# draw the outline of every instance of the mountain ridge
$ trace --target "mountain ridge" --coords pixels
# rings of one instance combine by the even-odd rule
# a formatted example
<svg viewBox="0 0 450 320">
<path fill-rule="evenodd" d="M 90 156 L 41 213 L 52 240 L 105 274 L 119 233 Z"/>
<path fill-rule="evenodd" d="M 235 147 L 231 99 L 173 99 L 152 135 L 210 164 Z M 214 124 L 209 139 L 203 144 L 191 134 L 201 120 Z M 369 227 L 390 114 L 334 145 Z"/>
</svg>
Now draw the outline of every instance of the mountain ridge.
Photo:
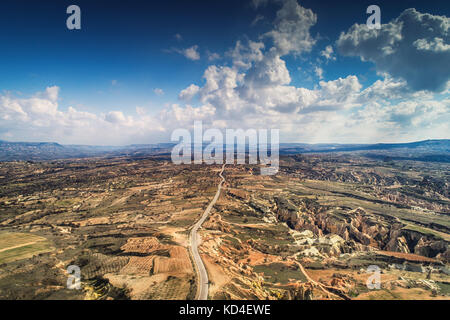
<svg viewBox="0 0 450 320">
<path fill-rule="evenodd" d="M 141 156 L 165 153 L 170 152 L 175 143 L 137 144 L 132 144 L 124 146 L 102 146 L 80 145 L 66 145 L 55 142 L 13 142 L 0 140 L 0 161 L 36 161 L 110 156 Z M 280 143 L 280 154 L 285 155 L 315 153 L 359 152 L 367 152 L 371 153 L 379 151 L 381 152 L 385 151 L 394 152 L 389 156 L 404 158 L 413 150 L 416 155 L 421 156 L 436 156 L 445 162 L 450 162 L 450 139 L 430 139 L 405 143 L 350 144 L 324 143 L 318 144 L 296 143 Z M 372 157 L 381 156 L 376 154 L 371 154 Z"/>
</svg>

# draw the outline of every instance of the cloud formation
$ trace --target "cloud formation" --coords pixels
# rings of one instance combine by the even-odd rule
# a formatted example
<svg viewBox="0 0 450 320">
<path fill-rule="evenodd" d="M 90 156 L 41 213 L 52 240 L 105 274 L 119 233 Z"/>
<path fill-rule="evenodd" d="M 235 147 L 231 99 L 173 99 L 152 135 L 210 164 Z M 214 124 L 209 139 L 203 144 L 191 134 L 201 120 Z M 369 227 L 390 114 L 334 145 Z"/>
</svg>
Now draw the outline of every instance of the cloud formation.
<svg viewBox="0 0 450 320">
<path fill-rule="evenodd" d="M 194 45 L 190 47 L 185 49 L 173 48 L 166 50 L 163 51 L 167 52 L 171 52 L 171 53 L 175 52 L 182 55 L 188 59 L 193 61 L 200 60 L 200 54 L 198 50 L 198 45 Z"/>
<path fill-rule="evenodd" d="M 182 53 L 185 57 L 191 60 L 198 60 L 200 59 L 200 55 L 198 51 L 198 47 L 199 46 L 195 45 L 191 47 L 183 50 Z"/>
<path fill-rule="evenodd" d="M 414 9 L 407 9 L 397 18 L 386 24 L 382 24 L 379 30 L 374 29 L 370 30 L 365 24 L 355 24 L 346 32 L 342 32 L 337 42 L 338 49 L 343 55 L 352 56 L 358 56 L 364 61 L 374 62 L 378 71 L 388 73 L 393 77 L 405 80 L 413 90 L 429 90 L 435 92 L 440 92 L 446 89 L 450 76 L 448 69 L 450 62 L 450 37 L 449 33 L 450 19 L 444 16 L 433 15 L 425 13 L 421 13 Z"/>
<path fill-rule="evenodd" d="M 245 43 L 237 41 L 235 47 L 228 52 L 232 67 L 222 66 L 209 66 L 204 74 L 205 84 L 201 86 L 192 85 L 185 89 L 180 96 L 189 96 L 189 100 L 196 96 L 202 105 L 212 107 L 210 116 L 224 125 L 247 128 L 256 127 L 266 127 L 280 128 L 282 138 L 286 141 L 333 142 L 377 142 L 408 141 L 415 139 L 448 137 L 450 105 L 444 94 L 435 94 L 419 84 L 420 72 L 416 75 L 401 77 L 391 70 L 379 69 L 383 78 L 364 89 L 356 75 L 327 81 L 323 81 L 324 70 L 318 66 L 313 70 L 321 80 L 314 90 L 291 85 L 291 75 L 282 56 L 290 53 L 296 55 L 309 52 L 315 43 L 309 29 L 315 24 L 316 16 L 312 11 L 303 8 L 294 1 L 284 1 L 271 30 L 264 34 L 262 39 L 272 38 L 272 46 L 268 47 L 266 42 L 249 40 Z M 346 54 L 360 52 L 361 48 L 367 50 L 366 60 L 379 58 L 377 54 L 369 55 L 372 51 L 365 47 L 366 42 L 374 41 L 368 47 L 374 48 L 381 47 L 383 54 L 392 58 L 402 52 L 402 42 L 406 36 L 404 28 L 413 22 L 406 21 L 420 18 L 425 21 L 434 20 L 433 16 L 421 14 L 413 10 L 407 10 L 393 23 L 383 25 L 384 31 L 374 38 L 373 31 L 357 24 L 347 33 L 343 33 L 338 41 L 339 50 Z M 446 49 L 444 43 L 434 38 L 426 43 L 410 37 L 409 46 L 416 46 L 418 50 L 430 50 L 443 53 Z M 327 61 L 336 59 L 332 45 L 328 45 L 320 53 Z M 292 30 L 301 30 L 296 37 L 292 36 Z M 289 37 L 293 37 L 294 42 L 286 43 Z M 440 73 L 448 77 L 448 70 Z"/>
<path fill-rule="evenodd" d="M 317 15 L 312 10 L 304 8 L 298 4 L 296 0 L 285 0 L 282 5 L 282 8 L 277 12 L 275 21 L 274 22 L 274 29 L 264 35 L 266 37 L 272 38 L 274 45 L 274 47 L 279 55 L 285 55 L 291 53 L 298 54 L 310 51 L 316 41 L 310 34 L 310 28 L 317 23 Z"/>
<path fill-rule="evenodd" d="M 298 87 L 292 84 L 292 77 L 285 59 L 288 54 L 304 58 L 317 43 L 310 30 L 317 23 L 317 16 L 309 9 L 303 8 L 294 0 L 276 2 L 281 5 L 270 30 L 255 39 L 236 42 L 234 46 L 222 55 L 223 60 L 212 59 L 216 64 L 209 65 L 203 72 L 203 79 L 198 79 L 179 92 L 177 104 L 168 104 L 157 113 L 147 114 L 141 106 L 132 116 L 119 108 L 107 112 L 93 113 L 69 107 L 65 110 L 59 109 L 60 87 L 49 87 L 26 98 L 8 93 L 0 94 L 0 139 L 13 136 L 15 140 L 54 140 L 65 143 L 109 144 L 148 143 L 169 141 L 171 132 L 177 128 L 191 128 L 195 120 L 202 120 L 205 127 L 228 128 L 279 128 L 281 140 L 287 142 L 352 142 L 357 143 L 410 141 L 428 138 L 448 138 L 450 118 L 449 79 L 448 64 L 448 18 L 424 14 L 412 9 L 406 10 L 396 19 L 382 26 L 381 30 L 368 30 L 365 25 L 355 25 L 341 34 L 335 45 L 340 53 L 374 62 L 381 78 L 365 88 L 356 74 L 329 80 L 323 77 L 328 74 L 325 63 L 319 66 L 312 64 L 319 81 L 313 88 Z M 336 54 L 330 44 L 320 51 L 319 62 L 336 60 Z M 178 52 L 193 60 L 199 60 L 198 45 Z M 268 1 L 254 0 L 255 8 L 263 5 Z"/>
<path fill-rule="evenodd" d="M 325 57 L 326 60 L 336 60 L 336 57 L 334 55 L 334 51 L 332 46 L 331 45 L 327 45 L 325 49 L 320 52 L 321 56 Z"/>
<path fill-rule="evenodd" d="M 65 110 L 59 110 L 59 86 L 47 87 L 44 92 L 39 92 L 27 98 L 13 96 L 9 93 L 0 96 L 0 139 L 14 138 L 14 140 L 29 141 L 55 141 L 63 143 L 82 144 L 104 144 L 117 145 L 130 143 L 141 137 L 147 140 L 149 135 L 156 134 L 165 130 L 160 120 L 146 115 L 142 111 L 137 118 L 125 114 L 121 111 L 117 110 L 99 114 L 78 110 L 73 107 L 69 107 Z"/>
</svg>

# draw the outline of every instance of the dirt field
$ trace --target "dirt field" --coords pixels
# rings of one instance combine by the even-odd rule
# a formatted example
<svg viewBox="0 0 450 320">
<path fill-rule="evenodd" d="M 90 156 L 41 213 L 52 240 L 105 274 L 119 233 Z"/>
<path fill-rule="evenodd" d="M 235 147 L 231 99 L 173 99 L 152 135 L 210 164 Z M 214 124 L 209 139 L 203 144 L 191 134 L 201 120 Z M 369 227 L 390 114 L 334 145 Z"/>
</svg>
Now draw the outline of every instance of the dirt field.
<svg viewBox="0 0 450 320">
<path fill-rule="evenodd" d="M 21 233 L 0 233 L 0 263 L 6 263 L 23 259 L 29 258 L 40 253 L 49 252 L 55 249 L 51 247 L 51 243 L 45 238 L 31 234 Z"/>
</svg>

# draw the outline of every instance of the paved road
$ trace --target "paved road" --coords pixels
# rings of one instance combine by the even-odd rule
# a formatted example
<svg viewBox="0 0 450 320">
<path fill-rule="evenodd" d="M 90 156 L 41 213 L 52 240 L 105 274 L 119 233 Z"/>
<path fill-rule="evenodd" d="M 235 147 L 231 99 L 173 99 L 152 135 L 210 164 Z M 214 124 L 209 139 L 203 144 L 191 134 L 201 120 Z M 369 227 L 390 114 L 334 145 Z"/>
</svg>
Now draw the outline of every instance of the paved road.
<svg viewBox="0 0 450 320">
<path fill-rule="evenodd" d="M 214 197 L 204 212 L 202 216 L 193 227 L 191 230 L 189 239 L 190 245 L 190 249 L 196 269 L 198 282 L 196 295 L 195 300 L 208 300 L 208 281 L 209 283 L 208 275 L 203 262 L 199 254 L 198 249 L 199 237 L 197 233 L 198 230 L 201 226 L 208 216 L 212 207 L 213 207 L 220 195 L 221 189 L 225 179 L 222 175 L 226 164 L 223 164 L 221 171 L 219 175 L 222 179 L 218 186 L 217 191 Z"/>
</svg>

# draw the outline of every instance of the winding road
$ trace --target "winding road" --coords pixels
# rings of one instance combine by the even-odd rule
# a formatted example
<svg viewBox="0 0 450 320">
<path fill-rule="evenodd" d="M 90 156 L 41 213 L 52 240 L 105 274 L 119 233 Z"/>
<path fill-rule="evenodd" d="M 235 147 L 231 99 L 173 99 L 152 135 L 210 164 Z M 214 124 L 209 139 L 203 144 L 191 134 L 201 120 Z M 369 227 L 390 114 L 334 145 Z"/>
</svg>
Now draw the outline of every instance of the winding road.
<svg viewBox="0 0 450 320">
<path fill-rule="evenodd" d="M 198 251 L 199 237 L 197 233 L 198 230 L 209 215 L 210 211 L 218 199 L 222 188 L 222 184 L 225 182 L 225 178 L 222 175 L 225 168 L 225 164 L 223 164 L 222 168 L 219 175 L 222 179 L 218 186 L 217 191 L 214 197 L 205 210 L 203 214 L 199 220 L 195 223 L 191 230 L 189 238 L 190 248 L 191 253 L 197 274 L 198 283 L 197 287 L 196 300 L 208 300 L 208 289 L 209 281 L 207 272 L 203 262 L 200 256 Z"/>
</svg>

